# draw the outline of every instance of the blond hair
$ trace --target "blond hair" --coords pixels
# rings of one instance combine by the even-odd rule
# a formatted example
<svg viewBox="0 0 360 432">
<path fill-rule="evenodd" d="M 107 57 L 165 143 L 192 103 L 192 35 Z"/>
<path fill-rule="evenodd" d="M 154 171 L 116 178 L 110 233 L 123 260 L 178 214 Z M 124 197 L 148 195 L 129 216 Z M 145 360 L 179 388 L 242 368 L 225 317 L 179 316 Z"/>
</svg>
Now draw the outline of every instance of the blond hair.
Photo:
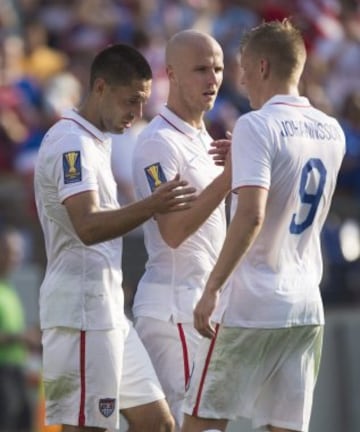
<svg viewBox="0 0 360 432">
<path fill-rule="evenodd" d="M 303 38 L 300 31 L 292 25 L 289 19 L 285 19 L 282 21 L 277 21 L 265 22 L 246 33 L 241 40 L 240 50 L 243 54 L 244 50 L 252 56 L 263 57 L 269 60 L 273 71 L 279 79 L 290 80 L 294 79 L 298 80 L 303 70 L 306 59 L 306 50 Z"/>
</svg>

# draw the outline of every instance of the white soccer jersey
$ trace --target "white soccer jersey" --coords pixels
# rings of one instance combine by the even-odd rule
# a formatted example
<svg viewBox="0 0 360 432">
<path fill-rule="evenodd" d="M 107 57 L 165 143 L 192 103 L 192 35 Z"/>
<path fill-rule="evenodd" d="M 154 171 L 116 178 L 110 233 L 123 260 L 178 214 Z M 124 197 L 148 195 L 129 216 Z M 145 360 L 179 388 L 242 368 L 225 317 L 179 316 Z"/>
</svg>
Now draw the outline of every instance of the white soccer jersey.
<svg viewBox="0 0 360 432">
<path fill-rule="evenodd" d="M 193 322 L 193 309 L 200 297 L 207 278 L 215 263 L 224 240 L 226 227 L 225 208 L 223 202 L 210 216 L 198 230 L 181 244 L 176 250 L 166 245 L 162 238 L 155 220 L 151 219 L 144 224 L 144 235 L 148 256 L 145 273 L 139 283 L 134 303 L 134 317 L 147 316 L 163 320 L 174 319 L 175 322 Z M 138 199 L 149 196 L 154 186 L 164 181 L 173 179 L 178 174 L 196 188 L 198 194 L 221 173 L 222 168 L 216 166 L 212 158 L 208 153 L 212 139 L 205 129 L 198 130 L 183 121 L 165 106 L 161 111 L 140 134 L 134 152 L 133 167 L 134 183 Z"/>
<path fill-rule="evenodd" d="M 60 326 L 89 330 L 104 330 L 127 325 L 124 317 L 121 262 L 122 248 L 122 239 L 118 238 L 91 246 L 85 246 L 75 232 L 63 202 L 67 198 L 80 192 L 92 190 L 98 191 L 101 209 L 114 209 L 119 207 L 116 192 L 116 185 L 112 175 L 110 161 L 111 139 L 92 125 L 74 111 L 68 111 L 49 131 L 44 138 L 39 151 L 35 173 L 35 194 L 38 213 L 44 233 L 47 258 L 46 274 L 40 289 L 40 324 L 43 329 Z"/>
<path fill-rule="evenodd" d="M 345 142 L 344 135 L 337 121 L 311 106 L 306 98 L 290 96 L 274 96 L 259 110 L 247 114 L 239 118 L 233 131 L 232 160 L 232 189 L 251 185 L 269 189 L 265 222 L 256 240 L 230 277 L 222 295 L 217 315 L 219 321 L 222 311 L 227 307 L 222 320 L 225 326 L 272 328 L 309 324 L 322 324 L 324 320 L 319 284 L 322 276 L 322 260 L 319 236 L 330 206 L 337 179 L 337 175 L 345 152 Z M 233 206 L 238 205 L 234 195 Z"/>
</svg>

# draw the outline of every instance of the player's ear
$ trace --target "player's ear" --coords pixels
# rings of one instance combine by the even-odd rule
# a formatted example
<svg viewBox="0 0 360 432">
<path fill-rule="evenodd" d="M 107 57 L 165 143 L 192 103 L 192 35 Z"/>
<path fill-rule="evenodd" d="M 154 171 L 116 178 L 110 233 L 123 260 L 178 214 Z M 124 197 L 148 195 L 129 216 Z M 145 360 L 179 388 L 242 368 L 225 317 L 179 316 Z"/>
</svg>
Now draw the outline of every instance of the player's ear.
<svg viewBox="0 0 360 432">
<path fill-rule="evenodd" d="M 166 71 L 169 81 L 171 81 L 176 82 L 177 80 L 176 73 L 172 65 L 168 64 L 166 67 Z"/>
<path fill-rule="evenodd" d="M 264 58 L 263 57 L 260 61 L 260 72 L 263 78 L 265 79 L 269 77 L 270 71 L 270 63 L 268 59 Z"/>
<path fill-rule="evenodd" d="M 103 93 L 106 86 L 107 85 L 106 82 L 103 78 L 99 77 L 95 79 L 93 87 L 93 91 L 96 93 L 100 95 Z"/>
</svg>

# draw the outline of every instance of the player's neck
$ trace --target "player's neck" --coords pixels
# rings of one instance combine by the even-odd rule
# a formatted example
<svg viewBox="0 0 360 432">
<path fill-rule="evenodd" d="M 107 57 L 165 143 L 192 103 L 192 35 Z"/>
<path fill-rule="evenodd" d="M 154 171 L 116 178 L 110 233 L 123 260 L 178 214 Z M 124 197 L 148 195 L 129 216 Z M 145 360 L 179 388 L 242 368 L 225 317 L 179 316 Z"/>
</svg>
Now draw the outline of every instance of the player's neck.
<svg viewBox="0 0 360 432">
<path fill-rule="evenodd" d="M 101 126 L 98 120 L 94 115 L 94 111 L 88 103 L 84 103 L 83 105 L 78 108 L 78 114 L 90 123 L 100 130 L 102 130 Z"/>
<path fill-rule="evenodd" d="M 285 85 L 281 83 L 278 85 L 273 85 L 263 88 L 257 95 L 257 99 L 256 103 L 258 109 L 259 108 L 269 100 L 273 97 L 279 95 L 299 96 L 299 92 L 297 86 L 291 85 Z"/>
</svg>

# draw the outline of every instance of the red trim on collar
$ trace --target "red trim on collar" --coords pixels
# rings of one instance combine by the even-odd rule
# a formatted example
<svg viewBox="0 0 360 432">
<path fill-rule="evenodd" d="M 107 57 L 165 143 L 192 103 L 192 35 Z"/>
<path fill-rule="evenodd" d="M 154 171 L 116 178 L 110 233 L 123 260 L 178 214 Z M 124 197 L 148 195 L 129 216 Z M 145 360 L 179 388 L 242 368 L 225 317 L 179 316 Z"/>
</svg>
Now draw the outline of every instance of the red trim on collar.
<svg viewBox="0 0 360 432">
<path fill-rule="evenodd" d="M 175 125 L 171 122 L 164 116 L 161 114 L 157 114 L 171 126 L 176 130 L 187 137 L 192 141 L 193 141 L 193 138 L 181 130 Z"/>
<path fill-rule="evenodd" d="M 101 141 L 98 136 L 94 134 L 91 130 L 87 129 L 83 124 L 76 120 L 72 118 L 66 117 L 61 117 L 61 119 L 73 121 L 74 122 L 85 130 L 98 140 Z"/>
<path fill-rule="evenodd" d="M 309 108 L 311 107 L 310 103 L 309 105 L 305 105 L 295 104 L 283 102 L 274 102 L 269 104 L 274 105 L 284 105 L 296 107 L 303 108 Z"/>
</svg>

